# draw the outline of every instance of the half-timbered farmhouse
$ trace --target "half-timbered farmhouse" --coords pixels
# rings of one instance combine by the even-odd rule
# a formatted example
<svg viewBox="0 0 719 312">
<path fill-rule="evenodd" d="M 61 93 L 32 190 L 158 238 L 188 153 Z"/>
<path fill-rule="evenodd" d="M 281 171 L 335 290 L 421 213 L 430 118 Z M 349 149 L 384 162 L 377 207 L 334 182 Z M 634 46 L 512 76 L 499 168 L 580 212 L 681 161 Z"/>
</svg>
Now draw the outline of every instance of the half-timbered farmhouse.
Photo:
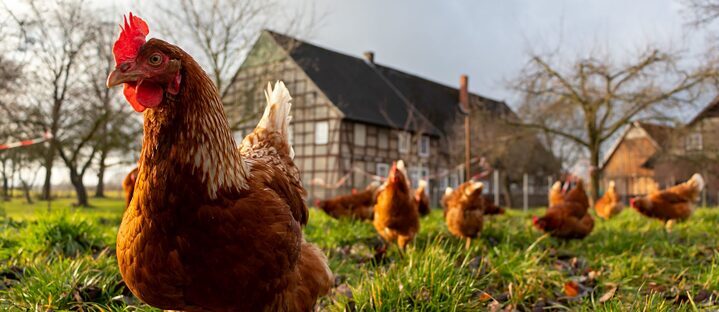
<svg viewBox="0 0 719 312">
<path fill-rule="evenodd" d="M 268 82 L 281 79 L 286 83 L 293 97 L 291 136 L 296 154 L 295 159 L 311 198 L 322 198 L 364 187 L 376 176 L 386 176 L 393 160 L 402 159 L 407 163 L 411 180 L 415 183 L 420 178 L 429 179 L 434 199 L 445 186 L 455 186 L 464 180 L 463 162 L 452 156 L 464 145 L 452 144 L 454 140 L 462 140 L 464 133 L 455 126 L 462 121 L 464 108 L 459 105 L 461 97 L 474 110 L 495 116 L 486 120 L 497 123 L 501 116 L 515 115 L 506 104 L 467 92 L 467 77 L 460 78 L 462 88 L 450 87 L 378 64 L 374 60 L 374 53 L 366 52 L 363 58 L 353 57 L 270 31 L 263 31 L 223 96 L 230 122 L 239 140 L 255 126 L 265 104 L 263 89 Z M 541 147 L 540 152 L 549 153 Z"/>
</svg>

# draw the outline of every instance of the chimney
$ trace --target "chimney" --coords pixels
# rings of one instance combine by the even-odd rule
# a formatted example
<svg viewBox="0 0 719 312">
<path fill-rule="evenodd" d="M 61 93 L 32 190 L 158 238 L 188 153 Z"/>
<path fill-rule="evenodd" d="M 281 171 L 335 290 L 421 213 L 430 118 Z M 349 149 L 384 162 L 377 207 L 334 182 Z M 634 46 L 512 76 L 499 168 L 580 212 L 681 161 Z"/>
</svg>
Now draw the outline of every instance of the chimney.
<svg viewBox="0 0 719 312">
<path fill-rule="evenodd" d="M 468 76 L 466 75 L 461 75 L 460 78 L 459 99 L 460 109 L 465 113 L 469 113 L 469 104 L 468 81 Z"/>
<path fill-rule="evenodd" d="M 372 51 L 367 51 L 363 53 L 365 59 L 368 63 L 373 64 L 374 64 L 374 52 Z"/>
</svg>

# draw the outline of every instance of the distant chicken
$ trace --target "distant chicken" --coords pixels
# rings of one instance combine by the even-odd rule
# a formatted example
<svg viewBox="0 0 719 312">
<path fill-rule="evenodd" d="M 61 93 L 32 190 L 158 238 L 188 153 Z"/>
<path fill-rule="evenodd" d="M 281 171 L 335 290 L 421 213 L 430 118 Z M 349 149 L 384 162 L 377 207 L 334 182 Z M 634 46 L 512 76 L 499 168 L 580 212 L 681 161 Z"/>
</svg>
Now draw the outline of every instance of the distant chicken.
<svg viewBox="0 0 719 312">
<path fill-rule="evenodd" d="M 589 201 L 583 186 L 583 182 L 579 180 L 574 187 L 563 196 L 563 200 L 549 207 L 545 215 L 540 218 L 534 217 L 533 222 L 535 227 L 544 232 L 548 233 L 553 237 L 565 239 L 581 239 L 590 234 L 594 226 L 594 221 L 592 217 L 588 212 L 589 205 Z"/>
<path fill-rule="evenodd" d="M 132 200 L 135 184 L 137 177 L 138 172 L 138 168 L 136 167 L 127 175 L 123 181 L 122 185 L 123 191 L 125 195 L 126 203 L 125 207 L 126 209 L 129 205 L 131 200 Z"/>
<path fill-rule="evenodd" d="M 447 196 L 445 203 L 445 219 L 450 233 L 460 238 L 466 239 L 466 243 L 465 247 L 469 248 L 472 238 L 476 238 L 481 232 L 483 225 L 483 217 L 482 196 L 481 196 L 483 185 L 481 182 L 468 181 L 462 184 L 455 190 Z"/>
<path fill-rule="evenodd" d="M 671 230 L 672 224 L 677 220 L 685 220 L 689 218 L 695 209 L 695 203 L 700 199 L 700 195 L 705 185 L 703 177 L 699 174 L 694 174 L 689 180 L 685 182 L 662 191 L 656 191 L 646 196 L 632 198 L 629 203 L 636 211 L 648 217 L 658 219 L 664 222 L 667 230 Z"/>
<path fill-rule="evenodd" d="M 427 194 L 427 186 L 428 184 L 426 180 L 420 180 L 418 183 L 418 188 L 414 192 L 414 200 L 418 208 L 418 211 L 421 216 L 427 216 L 431 211 L 430 206 L 430 202 L 429 198 Z"/>
<path fill-rule="evenodd" d="M 373 216 L 373 209 L 375 201 L 376 192 L 379 186 L 379 182 L 373 182 L 363 191 L 355 192 L 351 194 L 339 196 L 334 198 L 316 202 L 317 207 L 319 208 L 329 215 L 335 218 L 341 218 L 346 217 L 361 220 L 372 220 Z"/>
<path fill-rule="evenodd" d="M 595 210 L 598 216 L 602 217 L 604 219 L 609 219 L 614 216 L 618 214 L 622 211 L 624 207 L 619 197 L 616 192 L 615 181 L 610 181 L 606 191 L 604 195 L 595 203 Z"/>
<path fill-rule="evenodd" d="M 550 207 L 562 201 L 564 197 L 564 191 L 562 187 L 563 186 L 561 181 L 556 181 L 552 186 L 549 192 L 548 197 L 548 207 Z"/>
<path fill-rule="evenodd" d="M 505 209 L 496 205 L 495 205 L 493 200 L 487 196 L 481 196 L 481 199 L 483 210 L 484 215 L 498 215 L 503 214 L 505 213 Z"/>
<path fill-rule="evenodd" d="M 288 140 L 291 102 L 289 91 L 281 81 L 266 90 L 267 105 L 257 127 L 237 146 L 225 115 L 221 98 L 211 79 L 195 60 L 179 47 L 158 39 L 145 40 L 150 28 L 143 20 L 130 14 L 121 28 L 121 32 L 113 47 L 116 66 L 107 79 L 107 87 L 123 85 L 125 99 L 138 112 L 143 112 L 144 134 L 134 191 L 118 231 L 116 251 L 119 270 L 127 287 L 143 302 L 162 310 L 209 311 L 312 311 L 319 297 L 328 293 L 334 282 L 326 257 L 318 247 L 305 241 L 302 228 L 308 223 L 309 213 L 304 201 L 306 192 L 301 183 L 299 170 L 293 162 L 294 152 Z"/>
<path fill-rule="evenodd" d="M 379 235 L 387 242 L 396 242 L 403 251 L 408 243 L 412 241 L 419 230 L 419 217 L 417 209 L 411 194 L 407 179 L 403 172 L 404 162 L 400 160 L 392 165 L 387 181 L 382 185 L 378 191 L 374 212 L 373 224 Z"/>
</svg>

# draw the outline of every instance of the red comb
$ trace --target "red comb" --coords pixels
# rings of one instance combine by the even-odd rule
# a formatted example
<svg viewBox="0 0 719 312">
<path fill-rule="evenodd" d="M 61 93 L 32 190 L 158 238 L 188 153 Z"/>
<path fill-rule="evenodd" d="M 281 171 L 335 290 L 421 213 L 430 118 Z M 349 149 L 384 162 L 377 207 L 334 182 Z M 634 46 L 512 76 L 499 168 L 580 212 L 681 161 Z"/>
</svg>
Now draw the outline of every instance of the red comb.
<svg viewBox="0 0 719 312">
<path fill-rule="evenodd" d="M 123 62 L 136 57 L 140 48 L 146 41 L 146 37 L 149 32 L 149 29 L 145 21 L 134 15 L 130 12 L 129 17 L 124 17 L 124 26 L 121 24 L 121 32 L 113 47 L 113 53 L 115 58 L 116 64 L 120 64 Z"/>
<path fill-rule="evenodd" d="M 532 221 L 533 219 L 533 224 L 537 225 L 535 224 L 537 224 L 539 220 L 537 216 L 533 216 Z"/>
</svg>

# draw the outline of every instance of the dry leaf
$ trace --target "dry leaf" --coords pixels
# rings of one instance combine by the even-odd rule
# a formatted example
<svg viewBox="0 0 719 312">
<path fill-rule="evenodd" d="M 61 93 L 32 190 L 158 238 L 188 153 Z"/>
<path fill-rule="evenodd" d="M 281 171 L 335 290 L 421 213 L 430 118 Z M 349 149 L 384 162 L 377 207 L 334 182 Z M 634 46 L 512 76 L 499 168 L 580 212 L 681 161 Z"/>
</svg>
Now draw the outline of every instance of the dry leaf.
<svg viewBox="0 0 719 312">
<path fill-rule="evenodd" d="M 700 303 L 708 299 L 712 294 L 711 292 L 705 289 L 701 289 L 695 296 L 692 300 L 696 303 Z"/>
<path fill-rule="evenodd" d="M 611 284 L 607 284 L 607 286 L 610 286 L 610 289 L 601 296 L 599 300 L 600 303 L 604 303 L 612 299 L 614 296 L 618 288 L 617 285 Z"/>
<path fill-rule="evenodd" d="M 572 281 L 571 281 L 564 284 L 564 292 L 566 296 L 571 297 L 575 297 L 579 295 L 580 291 L 580 287 L 576 282 Z"/>
<path fill-rule="evenodd" d="M 489 294 L 485 292 L 482 292 L 479 297 L 479 299 L 481 302 L 485 302 L 491 300 L 492 298 L 493 297 Z"/>
</svg>

